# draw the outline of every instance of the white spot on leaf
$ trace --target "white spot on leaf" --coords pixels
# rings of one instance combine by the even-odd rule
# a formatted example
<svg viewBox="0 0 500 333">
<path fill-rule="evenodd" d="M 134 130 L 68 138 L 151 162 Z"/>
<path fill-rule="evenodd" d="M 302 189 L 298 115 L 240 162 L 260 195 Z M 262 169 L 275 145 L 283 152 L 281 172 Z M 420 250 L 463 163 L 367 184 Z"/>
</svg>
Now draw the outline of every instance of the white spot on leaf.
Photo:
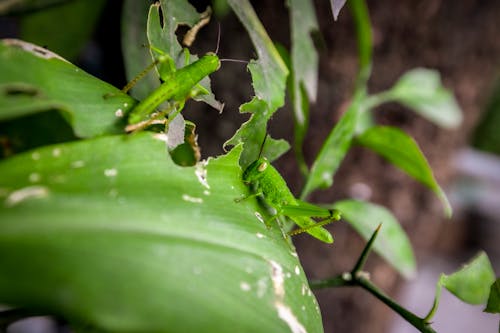
<svg viewBox="0 0 500 333">
<path fill-rule="evenodd" d="M 124 114 L 122 109 L 117 109 L 115 112 L 115 116 L 119 118 L 121 118 L 125 115 Z"/>
<path fill-rule="evenodd" d="M 37 173 L 31 173 L 29 176 L 29 181 L 33 183 L 39 182 L 41 179 L 41 175 Z"/>
<path fill-rule="evenodd" d="M 250 283 L 249 285 L 247 282 L 241 282 L 240 285 L 240 289 L 244 291 L 250 291 L 251 289 Z"/>
<path fill-rule="evenodd" d="M 265 223 L 265 222 L 262 216 L 259 212 L 255 211 L 257 212 L 254 213 L 257 218 L 260 222 Z"/>
<path fill-rule="evenodd" d="M 264 235 L 260 233 L 256 233 L 257 238 L 261 239 L 265 237 Z"/>
<path fill-rule="evenodd" d="M 81 168 L 85 166 L 85 162 L 82 160 L 76 160 L 78 161 L 74 161 L 71 163 L 71 167 L 76 169 L 77 168 Z"/>
<path fill-rule="evenodd" d="M 168 145 L 168 135 L 164 133 L 158 133 L 154 135 L 155 140 L 156 139 L 164 142 Z"/>
<path fill-rule="evenodd" d="M 111 169 L 105 169 L 104 171 L 104 175 L 107 177 L 113 177 L 117 176 L 118 172 L 117 169 L 113 168 Z"/>
<path fill-rule="evenodd" d="M 31 155 L 32 159 L 35 160 L 39 160 L 40 158 L 40 153 L 38 152 L 33 152 Z"/>
<path fill-rule="evenodd" d="M 275 305 L 278 311 L 278 314 L 281 319 L 287 324 L 293 333 L 307 333 L 307 332 L 304 326 L 299 322 L 297 318 L 289 307 L 285 305 L 281 302 L 276 302 Z"/>
<path fill-rule="evenodd" d="M 274 261 L 270 260 L 269 263 L 271 264 L 272 272 L 271 278 L 273 283 L 274 291 L 276 297 L 280 299 L 283 299 L 285 294 L 284 283 L 284 276 L 282 267 L 277 263 Z"/>
<path fill-rule="evenodd" d="M 324 172 L 321 177 L 322 177 L 322 179 L 324 182 L 329 183 L 331 180 L 331 174 L 328 172 Z"/>
<path fill-rule="evenodd" d="M 197 177 L 199 181 L 205 188 L 210 189 L 210 187 L 207 181 L 207 176 L 206 163 L 200 162 L 201 163 L 197 163 L 195 169 L 195 174 Z"/>
<path fill-rule="evenodd" d="M 182 197 L 183 200 L 188 202 L 197 203 L 203 203 L 203 199 L 201 198 L 196 197 L 192 197 L 186 194 L 183 194 Z"/>
<path fill-rule="evenodd" d="M 258 298 L 262 298 L 266 293 L 268 285 L 267 282 L 268 281 L 267 278 L 262 278 L 257 281 L 257 296 Z"/>
<path fill-rule="evenodd" d="M 54 148 L 52 151 L 52 156 L 55 157 L 59 157 L 61 154 L 61 149 L 59 148 Z"/>
<path fill-rule="evenodd" d="M 302 284 L 301 293 L 304 297 L 305 296 L 307 292 L 308 288 L 308 286 L 304 284 Z"/>
<path fill-rule="evenodd" d="M 299 266 L 295 266 L 295 273 L 296 275 L 300 275 L 300 270 Z"/>
<path fill-rule="evenodd" d="M 48 196 L 49 192 L 48 188 L 41 186 L 30 186 L 15 191 L 11 193 L 5 200 L 5 206 L 11 207 L 29 199 L 39 198 L 43 198 Z"/>
</svg>

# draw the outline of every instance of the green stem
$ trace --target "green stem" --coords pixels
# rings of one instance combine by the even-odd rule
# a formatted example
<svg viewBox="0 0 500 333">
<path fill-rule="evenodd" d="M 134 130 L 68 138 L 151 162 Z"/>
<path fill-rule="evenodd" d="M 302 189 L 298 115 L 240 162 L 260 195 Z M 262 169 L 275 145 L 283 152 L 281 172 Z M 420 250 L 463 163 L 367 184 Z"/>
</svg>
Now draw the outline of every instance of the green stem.
<svg viewBox="0 0 500 333">
<path fill-rule="evenodd" d="M 430 310 L 428 314 L 424 317 L 424 321 L 429 322 L 433 317 L 439 305 L 442 289 L 442 282 L 446 275 L 442 274 L 441 275 L 436 285 L 436 291 L 434 301 Z"/>
<path fill-rule="evenodd" d="M 366 290 L 384 303 L 392 309 L 421 332 L 426 333 L 436 333 L 429 325 L 429 320 L 434 313 L 439 297 L 437 297 L 434 306 L 425 318 L 421 318 L 404 308 L 386 294 L 366 278 L 367 275 L 362 273 L 362 269 L 372 248 L 374 243 L 381 228 L 382 224 L 379 224 L 368 241 L 355 265 L 350 273 L 345 273 L 339 276 L 336 276 L 330 279 L 314 281 L 309 282 L 312 289 L 318 289 L 335 287 L 358 286 Z"/>
<path fill-rule="evenodd" d="M 362 270 L 367 259 L 369 254 L 370 254 L 372 248 L 375 240 L 381 228 L 382 224 L 379 224 L 378 226 L 373 233 L 363 250 L 351 273 L 352 275 L 356 275 L 358 272 Z"/>
<path fill-rule="evenodd" d="M 436 333 L 424 319 L 405 309 L 394 300 L 387 295 L 367 279 L 358 274 L 354 275 L 350 273 L 345 273 L 330 279 L 313 281 L 309 282 L 312 289 L 319 289 L 337 287 L 349 287 L 358 286 L 364 289 L 388 306 L 402 317 L 421 332 L 424 333 Z"/>
<path fill-rule="evenodd" d="M 361 278 L 356 279 L 356 284 L 369 292 L 388 306 L 416 328 L 423 333 L 436 333 L 425 320 L 417 316 L 404 308 L 391 298 L 384 293 L 377 287 L 368 280 Z"/>
</svg>

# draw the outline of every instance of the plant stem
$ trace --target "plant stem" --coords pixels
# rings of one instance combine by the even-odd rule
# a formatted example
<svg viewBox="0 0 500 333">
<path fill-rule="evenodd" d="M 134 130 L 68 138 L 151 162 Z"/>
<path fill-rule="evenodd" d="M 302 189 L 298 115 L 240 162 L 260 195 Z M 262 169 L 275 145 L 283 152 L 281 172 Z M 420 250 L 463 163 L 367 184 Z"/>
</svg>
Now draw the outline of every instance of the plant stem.
<svg viewBox="0 0 500 333">
<path fill-rule="evenodd" d="M 436 333 L 425 320 L 417 316 L 404 308 L 391 298 L 381 291 L 381 290 L 368 280 L 363 278 L 358 278 L 360 279 L 356 279 L 357 284 L 369 292 L 388 306 L 396 312 L 421 332 L 426 333 Z"/>
<path fill-rule="evenodd" d="M 430 326 L 428 322 L 409 311 L 404 308 L 364 277 L 358 274 L 353 275 L 350 273 L 344 273 L 344 274 L 328 279 L 323 280 L 311 281 L 309 286 L 313 289 L 320 289 L 334 287 L 349 287 L 358 286 L 364 289 L 388 306 L 402 317 L 421 332 L 424 333 L 437 333 Z"/>
</svg>

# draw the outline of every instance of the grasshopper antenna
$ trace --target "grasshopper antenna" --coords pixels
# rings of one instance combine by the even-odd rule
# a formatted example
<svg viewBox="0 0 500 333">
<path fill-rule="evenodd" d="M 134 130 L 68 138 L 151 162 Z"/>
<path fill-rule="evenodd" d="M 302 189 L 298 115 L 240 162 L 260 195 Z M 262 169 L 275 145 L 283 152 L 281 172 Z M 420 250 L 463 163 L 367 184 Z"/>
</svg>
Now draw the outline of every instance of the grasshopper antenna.
<svg viewBox="0 0 500 333">
<path fill-rule="evenodd" d="M 219 49 L 220 41 L 221 29 L 220 22 L 218 22 L 218 28 L 217 41 L 215 53 L 217 56 Z"/>
<path fill-rule="evenodd" d="M 267 133 L 266 133 L 262 143 L 259 150 L 258 159 L 261 157 L 265 143 L 268 136 Z"/>
<path fill-rule="evenodd" d="M 236 59 L 232 59 L 224 58 L 223 59 L 219 59 L 220 62 L 232 62 L 243 63 L 248 64 L 248 61 Z"/>
<path fill-rule="evenodd" d="M 217 55 L 219 50 L 221 33 L 221 26 L 219 21 L 218 26 L 217 43 L 215 53 Z M 223 58 L 225 59 L 219 59 L 220 62 L 232 62 L 243 63 L 248 64 L 248 61 L 243 60 L 233 59 Z"/>
</svg>

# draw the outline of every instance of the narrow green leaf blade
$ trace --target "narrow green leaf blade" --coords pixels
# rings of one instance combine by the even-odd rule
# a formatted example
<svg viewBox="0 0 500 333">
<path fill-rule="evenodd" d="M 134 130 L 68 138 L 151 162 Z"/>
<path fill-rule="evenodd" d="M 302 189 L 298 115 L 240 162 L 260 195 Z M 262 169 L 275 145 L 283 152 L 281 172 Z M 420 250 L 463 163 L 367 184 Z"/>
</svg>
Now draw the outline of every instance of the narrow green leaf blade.
<svg viewBox="0 0 500 333">
<path fill-rule="evenodd" d="M 394 127 L 384 126 L 375 126 L 367 130 L 356 138 L 358 143 L 374 151 L 405 172 L 409 175 L 429 188 L 436 194 L 441 201 L 446 215 L 451 217 L 452 211 L 451 206 L 444 192 L 438 184 L 426 159 L 415 141 L 400 129 Z"/>
<path fill-rule="evenodd" d="M 486 253 L 485 252 L 481 252 L 462 268 L 458 271 L 450 275 L 444 275 L 441 279 L 441 284 L 449 291 L 464 302 L 471 304 L 484 304 L 487 302 L 490 291 L 490 287 L 495 280 L 495 277 L 493 269 Z"/>
<path fill-rule="evenodd" d="M 486 312 L 493 313 L 500 313 L 500 279 L 498 279 L 491 285 L 490 289 L 490 293 L 488 298 L 487 305 L 484 311 Z"/>
<path fill-rule="evenodd" d="M 12 119 L 34 113 L 57 109 L 73 128 L 76 135 L 80 137 L 91 137 L 105 134 L 122 133 L 124 128 L 123 115 L 135 105 L 136 101 L 116 88 L 90 75 L 53 53 L 35 45 L 18 40 L 5 39 L 0 42 L 0 88 L 0 120 Z M 105 94 L 111 94 L 110 98 L 105 98 Z"/>
<path fill-rule="evenodd" d="M 326 140 L 313 164 L 300 198 L 304 198 L 313 191 L 319 188 L 326 188 L 332 185 L 333 181 L 333 177 L 349 148 L 355 132 L 358 118 L 362 110 L 362 101 L 364 97 L 364 93 L 358 91 L 355 96 L 350 106 L 333 129 Z"/>
<path fill-rule="evenodd" d="M 320 314 L 295 252 L 284 238 L 276 223 L 268 227 L 257 218 L 257 212 L 264 213 L 256 199 L 249 199 L 236 204 L 235 199 L 248 194 L 248 189 L 241 181 L 241 169 L 238 164 L 241 147 L 237 147 L 228 154 L 195 167 L 179 167 L 170 160 L 163 136 L 145 132 L 130 136 L 115 136 L 45 147 L 0 162 L 0 303 L 27 308 L 36 308 L 65 318 L 74 324 L 104 332 L 291 332 L 323 332 Z"/>
<path fill-rule="evenodd" d="M 290 96 L 292 101 L 294 114 L 294 150 L 302 166 L 304 173 L 307 173 L 307 167 L 305 164 L 302 149 L 303 142 L 309 125 L 309 101 L 316 102 L 318 79 L 318 55 L 313 42 L 312 33 L 318 33 L 319 29 L 313 5 L 310 0 L 293 0 L 288 2 L 290 15 L 291 39 L 292 39 L 291 58 Z"/>
<path fill-rule="evenodd" d="M 251 73 L 255 96 L 251 101 L 241 106 L 240 113 L 252 113 L 251 118 L 241 126 L 237 133 L 224 145 L 237 145 L 243 142 L 245 146 L 240 161 L 241 167 L 246 167 L 257 158 L 259 149 L 266 134 L 267 122 L 275 111 L 284 104 L 286 81 L 288 70 L 248 0 L 228 0 L 229 4 L 247 31 L 257 52 L 258 60 L 251 60 L 248 68 Z M 276 143 L 284 149 L 284 142 L 271 140 L 265 145 L 270 147 Z"/>
<path fill-rule="evenodd" d="M 416 265 L 413 250 L 410 242 L 405 232 L 390 211 L 383 207 L 375 204 L 361 201 L 351 200 L 345 200 L 334 203 L 333 207 L 339 210 L 342 214 L 342 218 L 349 222 L 353 227 L 364 239 L 368 240 L 381 222 L 382 226 L 374 245 L 374 250 L 388 262 L 392 266 L 406 278 L 410 278 L 414 276 L 416 272 Z"/>
</svg>

